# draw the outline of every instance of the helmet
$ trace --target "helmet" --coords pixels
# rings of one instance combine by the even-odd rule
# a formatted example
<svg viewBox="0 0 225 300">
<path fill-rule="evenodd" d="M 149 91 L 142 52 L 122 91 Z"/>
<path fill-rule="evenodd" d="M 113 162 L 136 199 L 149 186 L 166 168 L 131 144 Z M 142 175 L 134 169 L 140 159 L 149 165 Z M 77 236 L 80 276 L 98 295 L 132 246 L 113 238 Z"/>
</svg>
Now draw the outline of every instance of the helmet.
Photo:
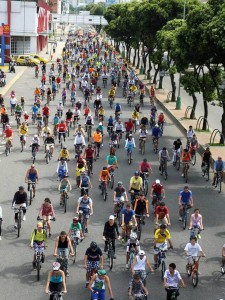
<svg viewBox="0 0 225 300">
<path fill-rule="evenodd" d="M 27 113 L 25 110 L 24 114 L 28 114 Z"/>
<path fill-rule="evenodd" d="M 54 271 L 58 271 L 60 268 L 60 263 L 58 262 L 53 262 L 52 268 Z"/>
<path fill-rule="evenodd" d="M 63 149 L 67 149 L 67 146 L 63 146 Z"/>
<path fill-rule="evenodd" d="M 135 171 L 134 174 L 136 176 L 138 176 L 139 175 L 139 171 Z"/>
<path fill-rule="evenodd" d="M 23 186 L 19 186 L 19 190 L 24 190 L 24 187 Z"/>
<path fill-rule="evenodd" d="M 107 170 L 107 167 L 103 167 L 103 170 Z"/>
<path fill-rule="evenodd" d="M 137 234 L 134 232 L 133 231 L 130 235 L 130 239 L 135 240 L 137 239 Z"/>
<path fill-rule="evenodd" d="M 6 128 L 9 128 L 11 126 L 8 124 L 7 123 Z"/>
<path fill-rule="evenodd" d="M 166 147 L 163 147 L 162 150 L 167 150 Z"/>
<path fill-rule="evenodd" d="M 119 180 L 118 185 L 122 186 L 124 184 L 122 183 L 124 182 L 120 181 Z"/>
<path fill-rule="evenodd" d="M 129 137 L 132 137 L 134 135 L 130 134 L 129 133 Z"/>
<path fill-rule="evenodd" d="M 166 229 L 168 227 L 164 224 L 161 224 L 160 227 L 160 229 Z"/>
<path fill-rule="evenodd" d="M 38 137 L 38 135 L 35 134 L 34 137 L 36 140 Z"/>
<path fill-rule="evenodd" d="M 160 184 L 160 180 L 158 179 L 157 178 L 155 182 L 157 183 L 155 184 Z"/>
<path fill-rule="evenodd" d="M 92 241 L 90 245 L 90 248 L 94 250 L 98 249 L 96 248 L 98 247 L 96 242 Z"/>
<path fill-rule="evenodd" d="M 79 219 L 77 218 L 79 217 L 74 217 L 73 219 L 73 223 L 76 222 L 77 223 Z"/>
<path fill-rule="evenodd" d="M 109 218 L 109 220 L 114 220 L 115 219 L 114 215 L 110 215 Z"/>
<path fill-rule="evenodd" d="M 106 271 L 104 269 L 100 269 L 98 272 L 98 275 L 102 276 L 106 275 Z"/>
<path fill-rule="evenodd" d="M 159 127 L 157 123 L 155 126 L 156 128 Z"/>
<path fill-rule="evenodd" d="M 43 223 L 42 222 L 38 222 L 37 225 L 37 227 L 39 227 L 43 228 Z"/>
<path fill-rule="evenodd" d="M 145 255 L 145 251 L 141 250 L 139 251 L 139 255 Z"/>
</svg>

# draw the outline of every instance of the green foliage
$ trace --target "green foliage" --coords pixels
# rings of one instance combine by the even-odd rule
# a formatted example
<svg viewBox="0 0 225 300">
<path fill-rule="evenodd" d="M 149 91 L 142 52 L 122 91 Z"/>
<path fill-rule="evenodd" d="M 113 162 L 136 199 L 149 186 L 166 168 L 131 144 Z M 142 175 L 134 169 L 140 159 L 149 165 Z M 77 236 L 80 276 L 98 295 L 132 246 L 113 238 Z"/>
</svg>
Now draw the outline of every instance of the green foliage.
<svg viewBox="0 0 225 300">
<path fill-rule="evenodd" d="M 195 93 L 200 93 L 200 87 L 195 75 L 194 72 L 190 72 L 186 71 L 181 77 L 181 83 L 183 86 L 186 92 L 191 96 Z"/>
</svg>

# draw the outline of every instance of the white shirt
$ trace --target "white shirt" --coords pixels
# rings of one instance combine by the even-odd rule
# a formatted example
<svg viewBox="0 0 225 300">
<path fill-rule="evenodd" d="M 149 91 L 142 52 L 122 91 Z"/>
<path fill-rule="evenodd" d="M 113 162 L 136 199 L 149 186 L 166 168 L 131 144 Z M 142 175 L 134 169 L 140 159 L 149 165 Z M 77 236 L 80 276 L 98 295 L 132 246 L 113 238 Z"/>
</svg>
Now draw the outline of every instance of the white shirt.
<svg viewBox="0 0 225 300">
<path fill-rule="evenodd" d="M 136 257 L 137 261 L 135 265 L 134 266 L 134 271 L 140 270 L 145 271 L 146 261 L 146 256 L 144 256 L 141 260 L 139 255 L 138 254 Z"/>
<path fill-rule="evenodd" d="M 17 100 L 16 97 L 11 97 L 10 100 L 10 104 L 14 104 L 12 105 L 16 104 Z"/>
<path fill-rule="evenodd" d="M 184 250 L 191 256 L 198 256 L 199 252 L 203 250 L 202 249 L 201 246 L 197 243 L 196 242 L 193 246 L 191 243 L 189 243 L 186 245 Z"/>
<path fill-rule="evenodd" d="M 166 270 L 164 274 L 164 278 L 166 278 L 166 282 L 169 287 L 178 287 L 179 283 L 180 279 L 181 281 L 181 277 L 180 273 L 176 270 L 174 271 L 174 275 L 173 275 L 168 271 L 170 270 Z"/>
<path fill-rule="evenodd" d="M 33 145 L 34 144 L 38 144 L 40 147 L 40 139 L 38 138 L 35 139 L 33 136 L 31 144 Z"/>
<path fill-rule="evenodd" d="M 81 110 L 74 110 L 73 113 L 74 116 L 79 116 L 81 112 L 79 111 Z"/>
<path fill-rule="evenodd" d="M 56 172 L 58 173 L 58 170 L 63 167 L 64 169 L 65 167 L 65 172 L 68 173 L 68 168 L 66 160 L 62 166 L 62 162 L 60 161 L 59 161 Z"/>
<path fill-rule="evenodd" d="M 115 125 L 115 130 L 122 130 L 123 131 L 124 130 L 122 121 L 119 125 L 118 121 Z"/>
<path fill-rule="evenodd" d="M 77 135 L 76 135 L 75 139 L 74 140 L 74 145 L 80 144 L 85 145 L 85 140 L 82 134 L 81 136 Z"/>
<path fill-rule="evenodd" d="M 193 129 L 192 130 L 188 130 L 187 133 L 187 138 L 192 138 L 195 133 Z"/>
<path fill-rule="evenodd" d="M 145 138 L 147 136 L 148 132 L 149 131 L 145 130 L 140 129 L 139 132 L 139 137 L 141 138 Z"/>
<path fill-rule="evenodd" d="M 125 148 L 127 148 L 129 143 L 129 145 L 133 144 L 135 149 L 135 147 L 136 147 L 134 138 L 133 137 L 131 141 L 128 141 L 128 139 L 126 139 L 125 144 Z"/>
</svg>

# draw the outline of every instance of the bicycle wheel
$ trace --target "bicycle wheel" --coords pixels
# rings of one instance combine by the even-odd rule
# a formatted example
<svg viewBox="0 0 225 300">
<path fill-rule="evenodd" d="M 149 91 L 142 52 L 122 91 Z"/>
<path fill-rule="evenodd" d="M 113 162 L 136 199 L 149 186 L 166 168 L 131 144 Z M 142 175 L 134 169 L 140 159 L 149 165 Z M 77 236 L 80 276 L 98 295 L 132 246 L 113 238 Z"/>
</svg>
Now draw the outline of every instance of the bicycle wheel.
<svg viewBox="0 0 225 300">
<path fill-rule="evenodd" d="M 148 192 L 148 181 L 146 180 L 144 180 L 144 195 L 147 196 Z"/>
<path fill-rule="evenodd" d="M 192 273 L 192 283 L 194 287 L 197 287 L 198 283 L 198 271 L 196 270 L 195 269 Z"/>
<path fill-rule="evenodd" d="M 206 177 L 206 181 L 209 181 L 209 165 L 207 164 L 205 172 Z"/>
<path fill-rule="evenodd" d="M 46 162 L 48 165 L 49 161 L 49 154 L 47 150 L 46 155 Z"/>
<path fill-rule="evenodd" d="M 192 165 L 194 166 L 196 163 L 196 153 L 194 153 L 192 159 Z"/>
<path fill-rule="evenodd" d="M 167 180 L 168 174 L 167 175 L 167 170 L 164 166 L 164 169 L 163 176 L 165 180 Z"/>
<path fill-rule="evenodd" d="M 21 152 L 23 152 L 24 147 L 24 143 L 22 139 L 21 144 Z"/>
<path fill-rule="evenodd" d="M 67 135 L 69 138 L 70 128 L 69 124 L 68 123 L 67 130 Z"/>
<path fill-rule="evenodd" d="M 64 213 L 66 213 L 67 209 L 67 195 L 64 195 L 64 201 L 63 199 L 64 203 Z"/>
<path fill-rule="evenodd" d="M 109 266 L 111 271 L 113 267 L 113 259 L 114 253 L 113 255 L 113 250 L 111 249 L 109 257 Z"/>
<path fill-rule="evenodd" d="M 105 202 L 107 198 L 107 192 L 106 187 L 105 185 L 103 193 L 103 198 Z"/>
<path fill-rule="evenodd" d="M 180 168 L 180 158 L 177 158 L 176 163 L 176 169 L 179 170 Z"/>
<path fill-rule="evenodd" d="M 74 239 L 73 241 L 73 247 L 74 253 L 73 260 L 73 264 L 75 264 L 76 259 L 77 247 L 77 243 Z"/>
<path fill-rule="evenodd" d="M 112 173 L 111 178 L 110 186 L 112 190 L 114 186 L 114 175 Z"/>
<path fill-rule="evenodd" d="M 17 236 L 19 239 L 21 227 L 21 211 L 18 215 L 17 229 Z"/>
<path fill-rule="evenodd" d="M 186 267 L 186 271 L 188 276 L 190 277 L 192 272 L 192 268 L 191 265 L 187 264 Z"/>
<path fill-rule="evenodd" d="M 183 219 L 183 228 L 185 231 L 187 224 L 187 213 L 186 213 Z"/>
<path fill-rule="evenodd" d="M 40 260 L 39 258 L 36 262 L 37 275 L 37 279 L 39 282 L 40 278 L 40 271 L 41 265 L 40 264 Z"/>
<path fill-rule="evenodd" d="M 141 149 L 141 154 L 144 155 L 145 153 L 145 141 L 142 141 L 142 142 L 141 146 L 142 144 Z"/>
<path fill-rule="evenodd" d="M 30 204 L 31 206 L 33 195 L 33 188 L 31 183 L 29 189 L 30 200 Z"/>
<path fill-rule="evenodd" d="M 132 160 L 131 159 L 131 152 L 129 152 L 128 157 L 128 162 L 130 166 Z"/>
<path fill-rule="evenodd" d="M 221 179 L 220 177 L 217 181 L 218 193 L 221 193 Z"/>
<path fill-rule="evenodd" d="M 138 239 L 140 242 L 142 230 L 142 222 L 140 219 L 140 221 L 137 232 Z"/>
<path fill-rule="evenodd" d="M 5 153 L 7 157 L 9 153 L 8 148 L 6 145 L 5 152 Z"/>
<path fill-rule="evenodd" d="M 165 271 L 166 270 L 166 266 L 165 261 L 162 261 L 161 266 L 161 277 L 163 280 Z"/>
</svg>

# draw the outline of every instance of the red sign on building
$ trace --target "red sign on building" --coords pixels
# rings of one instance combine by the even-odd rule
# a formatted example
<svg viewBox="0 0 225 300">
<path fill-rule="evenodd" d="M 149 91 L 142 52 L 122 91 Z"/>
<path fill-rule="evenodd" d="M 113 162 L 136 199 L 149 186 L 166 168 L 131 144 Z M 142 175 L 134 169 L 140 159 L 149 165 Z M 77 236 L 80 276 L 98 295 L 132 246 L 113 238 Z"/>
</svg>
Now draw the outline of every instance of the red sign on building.
<svg viewBox="0 0 225 300">
<path fill-rule="evenodd" d="M 4 24 L 3 27 L 3 35 L 10 35 L 10 26 L 6 24 Z"/>
<path fill-rule="evenodd" d="M 3 26 L 0 26 L 0 36 L 4 35 L 3 34 Z"/>
</svg>

